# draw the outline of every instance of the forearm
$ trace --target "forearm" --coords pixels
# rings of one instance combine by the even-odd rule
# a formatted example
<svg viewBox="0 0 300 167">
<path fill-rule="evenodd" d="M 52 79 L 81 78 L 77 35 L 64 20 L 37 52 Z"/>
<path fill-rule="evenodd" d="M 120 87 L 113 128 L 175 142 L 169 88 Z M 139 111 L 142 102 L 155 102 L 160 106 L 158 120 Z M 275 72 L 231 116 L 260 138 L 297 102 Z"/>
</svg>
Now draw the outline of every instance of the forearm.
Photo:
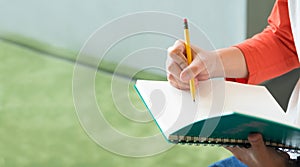
<svg viewBox="0 0 300 167">
<path fill-rule="evenodd" d="M 221 63 L 218 65 L 217 70 L 219 72 L 215 73 L 220 76 L 222 75 L 222 74 L 219 73 L 223 73 L 223 76 L 225 75 L 226 78 L 246 78 L 248 75 L 248 71 L 245 59 L 243 54 L 240 49 L 239 49 L 235 47 L 230 47 L 228 48 L 220 49 L 216 51 L 218 57 Z M 223 68 L 221 67 L 222 65 L 223 67 Z"/>
<path fill-rule="evenodd" d="M 268 20 L 269 25 L 264 29 L 264 31 L 245 41 L 235 46 L 240 49 L 244 56 L 247 65 L 248 73 L 246 80 L 247 84 L 257 84 L 269 79 L 276 77 L 285 73 L 299 66 L 299 63 L 291 29 L 289 18 L 288 4 L 287 0 L 281 0 L 276 2 L 270 16 Z"/>
</svg>

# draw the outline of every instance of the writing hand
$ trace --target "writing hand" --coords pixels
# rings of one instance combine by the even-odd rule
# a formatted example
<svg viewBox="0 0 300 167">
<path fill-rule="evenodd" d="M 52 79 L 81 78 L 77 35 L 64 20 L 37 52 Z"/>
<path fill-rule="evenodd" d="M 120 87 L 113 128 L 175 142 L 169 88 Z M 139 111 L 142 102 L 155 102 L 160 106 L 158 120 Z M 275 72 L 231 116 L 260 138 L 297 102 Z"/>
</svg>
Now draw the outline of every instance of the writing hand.
<svg viewBox="0 0 300 167">
<path fill-rule="evenodd" d="M 206 80 L 212 77 L 217 66 L 217 56 L 216 52 L 209 52 L 205 51 L 200 48 L 195 46 L 191 46 L 193 58 L 192 64 L 188 65 L 185 50 L 185 43 L 181 40 L 177 40 L 173 46 L 168 49 L 168 57 L 167 64 L 168 78 L 169 82 L 175 87 L 181 89 L 189 89 L 189 80 L 195 77 L 195 84 L 197 85 L 197 81 L 202 80 Z"/>
</svg>

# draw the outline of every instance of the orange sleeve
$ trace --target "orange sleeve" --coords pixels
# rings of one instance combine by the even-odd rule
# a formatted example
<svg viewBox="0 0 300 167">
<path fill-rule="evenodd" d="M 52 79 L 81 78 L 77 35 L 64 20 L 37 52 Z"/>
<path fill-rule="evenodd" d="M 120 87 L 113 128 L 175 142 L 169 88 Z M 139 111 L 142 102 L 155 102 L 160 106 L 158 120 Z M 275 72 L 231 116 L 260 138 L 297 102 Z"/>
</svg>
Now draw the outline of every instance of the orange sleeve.
<svg viewBox="0 0 300 167">
<path fill-rule="evenodd" d="M 267 27 L 264 31 L 247 40 L 242 43 L 235 46 L 241 50 L 244 55 L 249 73 L 248 77 L 244 79 L 245 83 L 253 84 L 257 84 L 287 72 L 294 68 L 299 66 L 298 58 L 291 30 L 289 18 L 288 5 L 287 0 L 277 0 L 269 17 L 268 20 L 269 25 Z M 244 80 L 239 80 L 242 82 Z"/>
</svg>

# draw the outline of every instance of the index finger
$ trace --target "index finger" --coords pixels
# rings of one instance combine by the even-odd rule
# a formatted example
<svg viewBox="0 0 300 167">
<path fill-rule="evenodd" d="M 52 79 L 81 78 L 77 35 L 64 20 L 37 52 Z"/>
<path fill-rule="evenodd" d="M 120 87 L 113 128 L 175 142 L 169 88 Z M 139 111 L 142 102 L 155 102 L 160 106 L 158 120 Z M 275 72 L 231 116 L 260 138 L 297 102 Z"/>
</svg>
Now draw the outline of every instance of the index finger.
<svg viewBox="0 0 300 167">
<path fill-rule="evenodd" d="M 177 40 L 174 44 L 173 46 L 168 48 L 168 56 L 172 58 L 176 64 L 178 64 L 181 69 L 183 69 L 187 67 L 188 66 L 187 59 L 185 55 L 185 43 L 181 40 Z"/>
</svg>

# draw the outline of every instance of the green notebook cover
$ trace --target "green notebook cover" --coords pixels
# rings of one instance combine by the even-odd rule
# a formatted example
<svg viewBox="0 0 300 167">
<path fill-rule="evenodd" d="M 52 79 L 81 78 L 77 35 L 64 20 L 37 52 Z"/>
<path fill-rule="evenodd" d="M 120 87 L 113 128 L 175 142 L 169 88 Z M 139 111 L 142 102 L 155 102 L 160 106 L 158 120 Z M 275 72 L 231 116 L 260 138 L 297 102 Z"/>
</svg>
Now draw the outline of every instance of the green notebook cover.
<svg viewBox="0 0 300 167">
<path fill-rule="evenodd" d="M 300 129 L 271 121 L 233 112 L 232 114 L 211 118 L 204 120 L 199 121 L 185 127 L 171 134 L 169 138 L 172 142 L 176 143 L 180 142 L 185 143 L 195 143 L 210 144 L 233 145 L 241 145 L 248 146 L 247 137 L 249 133 L 258 132 L 263 134 L 266 145 L 277 147 L 300 150 Z M 218 125 L 212 129 L 208 128 L 207 130 L 198 131 L 206 124 L 213 124 L 218 121 Z"/>
</svg>

